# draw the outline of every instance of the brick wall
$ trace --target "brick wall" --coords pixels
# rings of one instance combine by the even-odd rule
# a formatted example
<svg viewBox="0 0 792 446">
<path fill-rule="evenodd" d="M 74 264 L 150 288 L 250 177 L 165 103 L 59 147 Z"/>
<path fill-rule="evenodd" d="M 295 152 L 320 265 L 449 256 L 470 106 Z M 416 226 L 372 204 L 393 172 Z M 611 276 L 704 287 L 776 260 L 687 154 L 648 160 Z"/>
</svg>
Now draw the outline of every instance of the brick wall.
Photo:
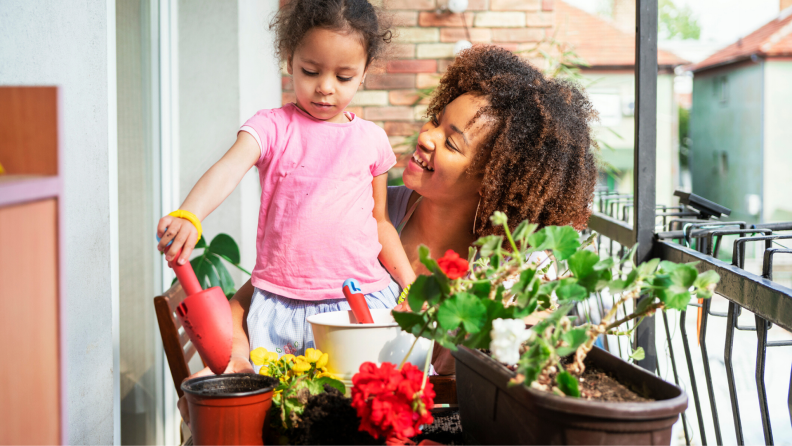
<svg viewBox="0 0 792 446">
<path fill-rule="evenodd" d="M 463 15 L 444 11 L 448 0 L 388 0 L 385 5 L 394 18 L 394 31 L 398 36 L 393 40 L 389 59 L 370 68 L 363 87 L 356 95 L 348 109 L 367 120 L 373 121 L 385 129 L 402 166 L 414 148 L 401 145 L 407 137 L 417 131 L 425 120 L 426 100 L 419 102 L 418 89 L 435 86 L 448 65 L 453 61 L 453 46 L 458 40 L 469 40 L 473 43 L 491 43 L 513 51 L 533 48 L 537 42 L 552 34 L 554 8 L 552 0 L 469 0 L 468 10 Z M 293 102 L 294 97 L 290 76 L 283 74 L 283 103 Z M 465 24 L 470 35 L 468 39 Z"/>
</svg>

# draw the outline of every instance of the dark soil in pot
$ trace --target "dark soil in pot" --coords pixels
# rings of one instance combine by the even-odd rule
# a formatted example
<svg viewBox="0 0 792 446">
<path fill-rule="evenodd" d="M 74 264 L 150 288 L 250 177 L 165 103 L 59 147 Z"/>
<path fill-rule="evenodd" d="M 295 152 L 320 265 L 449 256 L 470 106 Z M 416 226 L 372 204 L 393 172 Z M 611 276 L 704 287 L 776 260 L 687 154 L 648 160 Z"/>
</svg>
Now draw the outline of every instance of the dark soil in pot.
<svg viewBox="0 0 792 446">
<path fill-rule="evenodd" d="M 670 444 L 671 427 L 687 405 L 687 398 L 680 388 L 661 379 L 598 348 L 593 349 L 588 356 L 588 367 L 591 381 L 609 382 L 615 379 L 620 385 L 605 388 L 593 387 L 599 394 L 630 402 L 610 402 L 557 396 L 549 392 L 508 384 L 515 373 L 481 352 L 462 347 L 455 353 L 457 372 L 457 388 L 461 419 L 464 431 L 483 444 Z M 628 391 L 628 387 L 640 396 L 655 400 L 638 402 Z"/>
<path fill-rule="evenodd" d="M 309 397 L 304 411 L 301 425 L 289 434 L 294 444 L 308 445 L 321 444 L 331 445 L 336 444 L 367 445 L 385 444 L 384 438 L 375 439 L 367 433 L 358 430 L 360 421 L 355 410 L 351 405 L 351 399 L 345 397 L 335 389 L 325 386 L 327 392 Z M 463 444 L 463 440 L 458 412 L 453 409 L 434 415 L 435 421 L 432 425 L 424 426 L 422 434 L 412 439 L 416 444 L 426 439 L 446 445 Z"/>
</svg>

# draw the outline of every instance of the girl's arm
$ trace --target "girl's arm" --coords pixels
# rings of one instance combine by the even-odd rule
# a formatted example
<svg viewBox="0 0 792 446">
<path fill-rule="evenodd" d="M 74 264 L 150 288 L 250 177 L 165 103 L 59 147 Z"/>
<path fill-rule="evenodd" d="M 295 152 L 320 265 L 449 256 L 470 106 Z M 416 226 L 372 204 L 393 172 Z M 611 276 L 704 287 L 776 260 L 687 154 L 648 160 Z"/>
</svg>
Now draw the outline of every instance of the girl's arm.
<svg viewBox="0 0 792 446">
<path fill-rule="evenodd" d="M 251 135 L 244 131 L 240 131 L 234 144 L 217 163 L 212 166 L 198 181 L 182 204 L 180 209 L 191 212 L 202 222 L 236 187 L 243 177 L 258 160 L 261 153 L 257 142 Z M 188 220 L 166 216 L 160 219 L 157 228 L 157 233 L 161 240 L 158 245 L 158 250 L 166 254 L 166 260 L 170 261 L 182 250 L 177 263 L 182 264 L 188 259 L 197 241 L 197 230 Z M 168 249 L 167 246 L 171 240 L 174 241 Z"/>
<path fill-rule="evenodd" d="M 378 258 L 381 262 L 402 288 L 413 283 L 416 276 L 410 264 L 400 240 L 398 233 L 388 217 L 387 194 L 387 174 L 381 174 L 373 179 L 372 184 L 373 188 L 374 206 L 373 215 L 377 221 L 379 241 L 382 246 L 382 250 Z"/>
</svg>

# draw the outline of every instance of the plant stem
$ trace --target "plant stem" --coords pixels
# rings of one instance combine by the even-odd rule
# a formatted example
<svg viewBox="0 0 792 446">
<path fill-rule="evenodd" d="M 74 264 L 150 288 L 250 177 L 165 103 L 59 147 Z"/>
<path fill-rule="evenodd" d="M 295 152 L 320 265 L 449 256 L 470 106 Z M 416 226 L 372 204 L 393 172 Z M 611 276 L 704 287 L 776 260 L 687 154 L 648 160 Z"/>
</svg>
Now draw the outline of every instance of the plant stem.
<svg viewBox="0 0 792 446">
<path fill-rule="evenodd" d="M 432 340 L 429 350 L 427 353 L 426 359 L 423 372 L 423 377 L 420 392 L 423 392 L 427 380 L 429 368 L 431 361 L 433 349 L 435 344 L 435 340 Z"/>
<path fill-rule="evenodd" d="M 647 309 L 640 313 L 634 313 L 612 323 L 606 326 L 605 329 L 607 331 L 617 327 L 624 323 L 628 321 L 645 315 L 658 309 L 663 307 L 665 305 L 661 302 L 658 302 L 647 307 Z"/>
<path fill-rule="evenodd" d="M 518 250 L 507 224 L 503 224 L 506 236 L 512 248 L 514 255 L 516 255 L 518 259 L 519 265 L 522 266 L 523 262 L 522 253 Z"/>
<path fill-rule="evenodd" d="M 401 370 L 401 369 L 411 354 L 414 348 L 421 336 L 428 326 L 431 321 L 430 319 L 422 328 L 418 335 L 417 335 L 415 340 L 412 344 L 410 348 L 402 361 L 397 369 Z"/>
</svg>

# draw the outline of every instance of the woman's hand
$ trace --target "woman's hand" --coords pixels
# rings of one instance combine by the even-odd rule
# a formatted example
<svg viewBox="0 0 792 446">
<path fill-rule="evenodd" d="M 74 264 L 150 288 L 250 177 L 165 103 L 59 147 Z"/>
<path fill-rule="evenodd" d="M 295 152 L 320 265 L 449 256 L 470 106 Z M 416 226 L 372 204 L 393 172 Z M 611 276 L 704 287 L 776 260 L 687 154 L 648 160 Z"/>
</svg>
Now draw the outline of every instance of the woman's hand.
<svg viewBox="0 0 792 446">
<path fill-rule="evenodd" d="M 226 369 L 222 374 L 237 373 L 254 373 L 254 370 L 248 358 L 232 355 L 232 356 Z M 190 427 L 189 411 L 186 396 L 182 396 L 178 401 L 177 406 L 185 423 Z M 185 381 L 194 378 L 213 375 L 209 367 L 205 367 L 205 368 L 186 378 Z"/>
</svg>

